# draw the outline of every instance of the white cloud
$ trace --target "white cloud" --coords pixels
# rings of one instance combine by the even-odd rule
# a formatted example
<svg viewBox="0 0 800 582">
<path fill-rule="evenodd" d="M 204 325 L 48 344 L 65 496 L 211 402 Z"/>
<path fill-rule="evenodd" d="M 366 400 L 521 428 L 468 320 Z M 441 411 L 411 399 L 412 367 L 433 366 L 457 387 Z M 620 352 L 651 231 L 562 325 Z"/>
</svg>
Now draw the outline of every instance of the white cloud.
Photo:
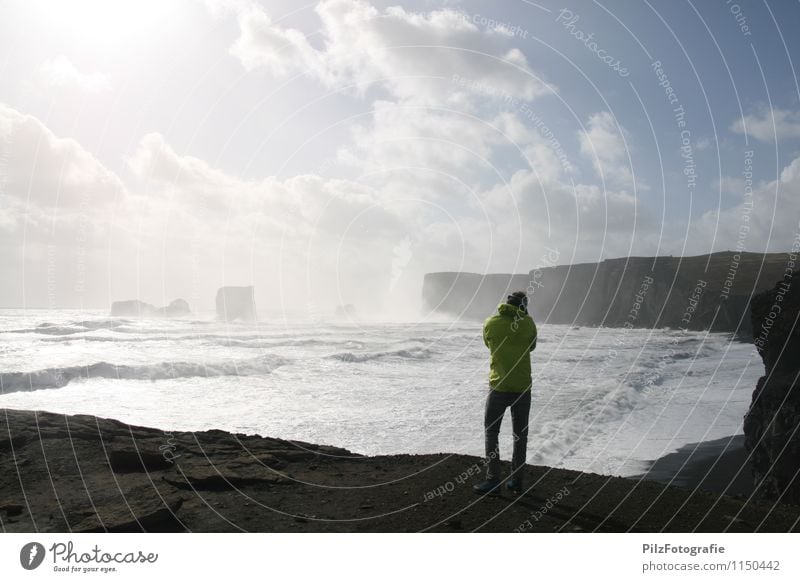
<svg viewBox="0 0 800 582">
<path fill-rule="evenodd" d="M 293 72 L 305 72 L 330 87 L 340 88 L 355 84 L 360 85 L 354 92 L 364 92 L 373 84 L 383 87 L 396 98 L 433 103 L 460 101 L 472 91 L 468 83 L 457 86 L 452 83 L 454 74 L 475 84 L 492 87 L 496 92 L 526 99 L 532 99 L 553 90 L 531 70 L 523 53 L 509 45 L 510 39 L 505 35 L 481 30 L 455 10 L 447 9 L 423 13 L 409 12 L 398 6 L 380 10 L 363 0 L 322 0 L 315 9 L 321 20 L 321 29 L 313 35 L 316 47 L 303 32 L 273 23 L 267 13 L 258 5 L 239 10 L 240 36 L 230 51 L 248 68 L 265 67 L 274 74 L 283 75 Z"/>
<path fill-rule="evenodd" d="M 375 85 L 383 89 L 387 98 L 376 101 L 368 121 L 354 127 L 351 143 L 339 149 L 339 159 L 362 174 L 364 182 L 372 185 L 380 203 L 404 220 L 414 246 L 434 269 L 452 263 L 453 248 L 440 244 L 444 238 L 462 249 L 466 263 L 477 269 L 486 257 L 486 241 L 497 227 L 510 236 L 508 208 L 489 218 L 481 207 L 478 181 L 500 181 L 509 170 L 508 151 L 518 164 L 534 166 L 539 176 L 551 180 L 563 179 L 571 165 L 562 162 L 552 144 L 510 112 L 481 116 L 478 105 L 493 99 L 528 101 L 554 90 L 531 69 L 524 54 L 513 46 L 516 38 L 502 31 L 481 29 L 461 12 L 447 9 L 415 14 L 400 7 L 380 9 L 362 0 L 325 0 L 315 7 L 322 23 L 319 30 L 307 35 L 271 21 L 261 7 L 237 8 L 241 32 L 231 51 L 248 68 L 263 68 L 275 76 L 304 72 L 331 89 L 359 83 L 361 95 Z"/>
<path fill-rule="evenodd" d="M 590 116 L 588 123 L 588 129 L 579 133 L 581 151 L 592 163 L 598 176 L 607 184 L 615 185 L 632 186 L 633 180 L 628 149 L 626 145 L 626 133 L 609 112 L 603 111 Z M 638 187 L 642 187 L 641 182 Z"/>
<path fill-rule="evenodd" d="M 520 116 L 510 112 L 500 113 L 492 122 L 511 144 L 520 151 L 524 158 L 525 164 L 534 170 L 538 176 L 550 181 L 563 181 L 568 182 L 569 177 L 577 173 L 577 169 L 565 151 L 565 147 L 545 124 L 542 130 L 526 125 L 522 120 Z"/>
<path fill-rule="evenodd" d="M 160 304 L 181 295 L 208 308 L 216 287 L 225 284 L 255 284 L 260 299 L 273 304 L 286 299 L 288 307 L 302 310 L 306 302 L 295 304 L 295 297 L 317 297 L 321 309 L 333 299 L 331 292 L 379 304 L 394 282 L 394 293 L 409 295 L 409 290 L 398 283 L 396 269 L 396 246 L 417 227 L 400 221 L 390 198 L 365 185 L 345 180 L 327 180 L 315 175 L 247 180 L 232 176 L 197 158 L 178 154 L 160 133 L 146 134 L 126 163 L 132 179 L 125 187 L 117 176 L 73 140 L 57 137 L 37 119 L 0 105 L 0 177 L 3 181 L 0 202 L 0 259 L 5 268 L 0 290 L 0 302 L 8 305 L 55 306 L 102 305 L 116 299 L 137 298 Z M 412 274 L 415 266 L 403 265 Z M 407 285 L 417 281 L 409 275 Z"/>
<path fill-rule="evenodd" d="M 502 236 L 495 239 L 503 242 L 498 248 L 523 248 L 525 261 L 535 261 L 537 250 L 547 246 L 558 248 L 563 257 L 574 257 L 576 262 L 598 260 L 607 256 L 623 256 L 628 254 L 632 245 L 638 251 L 656 251 L 655 233 L 658 229 L 652 216 L 638 204 L 636 199 L 629 191 L 604 189 L 594 184 L 577 183 L 573 185 L 566 181 L 556 180 L 531 170 L 519 170 L 507 185 L 497 185 L 485 194 L 486 208 L 497 226 L 493 231 Z"/>
<path fill-rule="evenodd" d="M 706 212 L 699 220 L 693 222 L 692 229 L 688 238 L 694 252 L 701 253 L 723 250 L 735 250 L 740 241 L 744 249 L 753 252 L 783 252 L 792 247 L 795 237 L 800 235 L 800 166 L 800 158 L 796 158 L 782 170 L 779 179 L 754 186 L 751 200 L 745 197 L 742 188 L 736 188 L 739 202 L 731 208 Z"/>
<path fill-rule="evenodd" d="M 701 136 L 703 137 L 698 138 L 695 144 L 695 149 L 699 151 L 704 151 L 711 147 L 712 143 L 713 143 L 710 137 L 706 136 Z"/>
<path fill-rule="evenodd" d="M 103 251 L 109 243 L 111 219 L 117 206 L 128 201 L 125 187 L 116 175 L 107 169 L 90 153 L 73 140 L 57 137 L 37 119 L 0 103 L 0 234 L 0 262 L 5 270 L 0 282 L 0 303 L 11 306 L 30 305 L 36 307 L 81 306 L 83 297 L 91 304 L 106 289 L 107 281 L 102 275 L 110 257 Z"/>
<path fill-rule="evenodd" d="M 516 176 L 513 183 L 517 204 L 486 193 L 459 190 L 444 204 L 430 172 L 365 183 L 303 175 L 281 180 L 271 177 L 250 181 L 230 175 L 193 156 L 180 155 L 159 133 L 145 135 L 127 161 L 132 181 L 126 185 L 74 141 L 56 137 L 37 120 L 4 106 L 0 118 L 4 143 L 15 143 L 12 160 L 15 173 L 5 177 L 13 197 L 15 225 L 3 225 L 10 285 L 25 273 L 25 301 L 42 305 L 48 286 L 48 260 L 54 265 L 61 304 L 92 303 L 135 297 L 158 303 L 182 295 L 193 301 L 210 298 L 218 284 L 255 283 L 262 299 L 277 305 L 296 296 L 315 296 L 321 310 L 330 301 L 372 303 L 377 308 L 393 294 L 398 306 L 416 295 L 423 273 L 457 262 L 467 269 L 527 268 L 527 254 L 518 254 L 519 265 L 512 264 L 515 248 L 533 252 L 536 244 L 546 243 L 546 216 L 534 189 L 538 181 L 531 170 Z M 580 185 L 577 198 L 562 183 L 551 181 L 546 186 L 561 243 L 582 246 L 584 238 L 593 245 L 605 228 L 615 231 L 624 243 L 623 228 L 588 222 L 604 214 L 598 210 L 611 203 L 610 217 L 628 227 L 629 202 L 622 193 L 603 197 L 597 189 Z M 453 130 L 460 144 L 474 140 L 473 147 L 491 155 L 492 127 L 477 120 L 460 128 L 457 119 L 441 119 L 442 129 Z M 404 140 L 396 104 L 387 104 L 382 128 L 397 122 L 398 140 Z M 402 277 L 398 278 L 397 245 L 414 250 L 403 257 Z M 448 164 L 445 147 L 433 168 Z M 0 296 L 15 301 L 13 291 L 0 288 Z M 571 219 L 580 216 L 582 232 L 578 234 Z M 429 150 L 424 157 L 436 159 L 437 153 Z M 29 197 L 26 184 L 34 184 Z"/>
<path fill-rule="evenodd" d="M 245 180 L 228 175 L 194 157 L 180 155 L 157 133 L 144 137 L 128 163 L 144 195 L 139 196 L 136 222 L 143 225 L 138 234 L 156 240 L 168 238 L 187 248 L 198 247 L 205 264 L 215 272 L 225 272 L 228 277 L 254 282 L 260 294 L 271 302 L 288 301 L 284 306 L 302 310 L 306 303 L 294 304 L 294 297 L 314 298 L 315 304 L 323 308 L 332 301 L 366 303 L 377 309 L 390 292 L 404 296 L 418 291 L 419 265 L 405 263 L 403 280 L 398 280 L 396 250 L 400 242 L 416 240 L 419 225 L 398 207 L 393 195 L 361 183 L 339 179 L 327 179 L 314 175 L 299 175 L 283 180 L 270 177 L 258 180 Z"/>
<path fill-rule="evenodd" d="M 360 213 L 373 207 L 379 207 L 379 203 L 374 191 L 365 185 L 343 180 L 327 180 L 315 175 L 299 175 L 282 181 L 272 177 L 259 180 L 246 180 L 229 175 L 192 156 L 180 155 L 166 142 L 162 135 L 154 133 L 143 137 L 137 149 L 127 162 L 147 197 L 171 206 L 173 212 L 180 212 L 191 220 L 209 221 L 218 225 L 227 224 L 231 231 L 225 236 L 237 238 L 252 236 L 254 229 L 260 229 L 260 235 L 268 237 L 317 235 L 322 231 L 335 233 Z M 389 217 L 383 214 L 381 226 L 386 228 Z M 210 237 L 219 229 L 212 229 Z"/>
<path fill-rule="evenodd" d="M 90 93 L 101 93 L 111 90 L 111 84 L 107 77 L 100 72 L 86 73 L 79 71 L 71 61 L 65 55 L 60 55 L 43 63 L 37 72 L 36 78 L 41 86 L 46 90 L 73 89 Z"/>
<path fill-rule="evenodd" d="M 212 16 L 219 18 L 223 17 L 229 14 L 238 14 L 251 9 L 255 6 L 257 6 L 256 0 L 204 0 L 204 3 Z"/>
<path fill-rule="evenodd" d="M 461 179 L 474 178 L 477 173 L 486 169 L 492 154 L 492 147 L 501 141 L 501 135 L 491 124 L 468 114 L 430 109 L 409 104 L 380 101 L 374 103 L 369 125 L 356 126 L 353 132 L 353 143 L 340 151 L 340 158 L 356 166 L 363 172 L 376 172 L 397 168 L 427 169 Z"/>
<path fill-rule="evenodd" d="M 777 140 L 791 139 L 800 137 L 800 112 L 776 108 L 771 109 L 767 107 L 736 120 L 729 128 L 736 133 L 749 135 L 762 142 L 773 142 Z"/>
<path fill-rule="evenodd" d="M 5 217 L 0 222 L 2 257 L 9 274 L 0 288 L 0 296 L 13 303 L 15 283 L 24 275 L 26 300 L 33 304 L 46 295 L 53 269 L 59 292 L 68 294 L 80 286 L 88 303 L 90 287 L 98 301 L 137 297 L 160 304 L 182 294 L 194 302 L 209 299 L 218 284 L 256 284 L 260 298 L 276 309 L 295 307 L 295 297 L 312 297 L 323 314 L 335 303 L 379 304 L 393 293 L 396 299 L 416 295 L 424 272 L 449 268 L 477 271 L 527 271 L 545 245 L 558 249 L 564 260 L 585 261 L 627 254 L 632 247 L 639 254 L 656 253 L 658 225 L 625 187 L 603 188 L 593 183 L 572 183 L 566 176 L 526 168 L 515 171 L 506 185 L 501 179 L 488 189 L 456 189 L 444 195 L 423 172 L 370 183 L 303 175 L 287 178 L 242 179 L 228 174 L 198 158 L 179 154 L 159 133 L 145 135 L 127 162 L 133 180 L 126 185 L 75 141 L 56 137 L 36 119 L 0 106 L 0 137 Z M 771 230 L 775 248 L 789 245 L 800 213 L 800 158 L 785 168 L 779 180 L 756 188 L 747 249 L 764 246 Z M 723 212 L 716 246 L 727 249 L 736 242 L 742 208 Z M 708 251 L 717 214 L 709 213 L 693 226 L 691 241 L 697 252 Z M 511 118 L 495 120 L 497 128 L 534 148 L 535 134 L 530 135 Z M 617 144 L 601 114 L 588 122 L 595 144 Z M 495 139 L 477 129 L 474 136 L 457 133 L 459 143 L 475 142 L 472 147 L 494 155 Z M 406 139 L 396 118 L 400 106 L 386 103 L 381 128 L 396 126 L 398 142 Z M 449 128 L 452 119 L 441 119 L 441 131 L 471 132 L 469 126 Z M 380 149 L 371 133 L 358 147 Z M 423 157 L 436 160 L 437 151 L 428 150 Z M 446 167 L 445 156 L 430 167 Z M 373 159 L 393 155 L 390 148 Z M 781 210 L 773 218 L 774 204 Z M 425 134 L 418 127 L 411 134 Z"/>
<path fill-rule="evenodd" d="M 122 183 L 114 173 L 109 171 L 90 153 L 73 140 L 57 137 L 36 118 L 21 113 L 0 103 L 0 143 L 4 144 L 2 176 L 5 194 L 26 203 L 33 204 L 44 209 L 71 211 L 83 208 L 94 210 L 107 208 L 123 195 L 125 190 Z"/>
<path fill-rule="evenodd" d="M 238 58 L 247 69 L 253 69 L 257 67 L 265 67 L 276 75 L 284 75 L 292 71 L 308 68 L 315 72 L 319 70 L 318 55 L 308 42 L 304 34 L 295 29 L 286 29 L 273 25 L 265 10 L 254 7 L 239 15 L 241 35 L 231 49 L 231 53 Z"/>
<path fill-rule="evenodd" d="M 581 150 L 605 182 L 605 190 L 592 183 L 573 183 L 577 170 L 553 135 L 547 139 L 513 110 L 483 114 L 477 105 L 499 100 L 516 103 L 532 100 L 553 90 L 532 71 L 524 54 L 513 46 L 514 36 L 481 29 L 454 9 L 415 14 L 399 7 L 380 9 L 362 0 L 325 0 L 315 7 L 322 23 L 320 30 L 308 35 L 272 22 L 260 7 L 239 11 L 241 34 L 231 52 L 248 68 L 263 67 L 276 76 L 304 72 L 332 89 L 351 84 L 378 85 L 387 91 L 389 98 L 375 102 L 368 122 L 355 127 L 352 143 L 341 148 L 338 157 L 366 175 L 376 197 L 407 221 L 414 247 L 438 269 L 444 265 L 475 270 L 529 268 L 524 259 L 516 266 L 513 256 L 532 256 L 540 245 L 557 243 L 584 260 L 629 252 L 632 242 L 656 249 L 645 228 L 653 222 L 637 205 L 624 130 L 608 112 L 599 112 L 588 119 L 586 131 L 578 135 Z M 502 178 L 509 169 L 509 154 L 521 170 L 514 171 L 508 185 Z M 418 206 L 387 203 L 403 196 L 421 201 Z M 477 183 L 487 180 L 497 185 L 483 189 Z M 453 265 L 454 255 L 462 256 L 463 264 Z"/>
</svg>

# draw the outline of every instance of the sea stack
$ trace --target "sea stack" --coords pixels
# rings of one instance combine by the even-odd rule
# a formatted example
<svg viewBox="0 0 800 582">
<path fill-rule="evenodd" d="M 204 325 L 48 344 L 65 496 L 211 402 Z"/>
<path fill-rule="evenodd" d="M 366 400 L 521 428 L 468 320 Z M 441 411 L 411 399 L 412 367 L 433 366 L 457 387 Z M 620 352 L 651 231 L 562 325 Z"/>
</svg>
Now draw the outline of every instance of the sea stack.
<svg viewBox="0 0 800 582">
<path fill-rule="evenodd" d="M 766 498 L 800 505 L 800 330 L 798 318 L 800 314 L 800 271 L 789 273 L 772 289 L 755 296 L 751 303 L 751 318 L 754 343 L 764 363 L 766 375 L 759 379 L 744 423 L 745 445 L 752 456 L 752 464 L 758 493 Z"/>
<path fill-rule="evenodd" d="M 137 300 L 129 300 L 113 302 L 111 308 L 111 316 L 118 317 L 178 317 L 192 314 L 188 304 L 185 300 L 179 298 L 174 300 L 168 305 L 164 307 L 158 308 L 151 304 Z"/>
<path fill-rule="evenodd" d="M 189 315 L 191 312 L 188 303 L 183 299 L 174 299 L 169 305 L 158 310 L 164 315 L 170 317 Z"/>
<path fill-rule="evenodd" d="M 250 286 L 241 286 L 239 287 L 227 286 L 219 289 L 216 296 L 216 312 L 218 317 L 227 321 L 239 320 L 248 321 L 256 321 L 256 309 L 254 295 L 254 287 Z"/>
</svg>

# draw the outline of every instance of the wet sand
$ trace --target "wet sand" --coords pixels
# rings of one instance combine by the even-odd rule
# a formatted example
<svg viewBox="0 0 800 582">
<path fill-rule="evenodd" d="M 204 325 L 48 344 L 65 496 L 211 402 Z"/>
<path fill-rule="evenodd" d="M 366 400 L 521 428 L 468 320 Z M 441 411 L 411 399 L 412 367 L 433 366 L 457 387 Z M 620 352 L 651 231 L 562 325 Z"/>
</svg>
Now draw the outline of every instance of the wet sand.
<svg viewBox="0 0 800 582">
<path fill-rule="evenodd" d="M 744 435 L 734 435 L 729 437 L 685 445 L 678 450 L 653 461 L 645 473 L 634 478 L 658 482 L 663 484 L 703 490 L 720 494 L 749 497 L 755 490 L 748 454 L 744 447 Z"/>
</svg>

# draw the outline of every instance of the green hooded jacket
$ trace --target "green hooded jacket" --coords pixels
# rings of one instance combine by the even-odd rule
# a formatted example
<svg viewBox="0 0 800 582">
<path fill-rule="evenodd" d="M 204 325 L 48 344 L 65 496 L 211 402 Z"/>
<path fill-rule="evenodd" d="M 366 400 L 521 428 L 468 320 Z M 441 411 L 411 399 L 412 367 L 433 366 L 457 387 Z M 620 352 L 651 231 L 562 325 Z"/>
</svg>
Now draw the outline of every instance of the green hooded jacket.
<svg viewBox="0 0 800 582">
<path fill-rule="evenodd" d="M 532 385 L 530 355 L 536 346 L 537 329 L 533 319 L 524 311 L 512 305 L 504 303 L 499 305 L 497 313 L 486 319 L 483 328 L 483 339 L 490 352 L 490 368 L 489 383 L 494 391 L 520 393 L 529 390 Z"/>
</svg>

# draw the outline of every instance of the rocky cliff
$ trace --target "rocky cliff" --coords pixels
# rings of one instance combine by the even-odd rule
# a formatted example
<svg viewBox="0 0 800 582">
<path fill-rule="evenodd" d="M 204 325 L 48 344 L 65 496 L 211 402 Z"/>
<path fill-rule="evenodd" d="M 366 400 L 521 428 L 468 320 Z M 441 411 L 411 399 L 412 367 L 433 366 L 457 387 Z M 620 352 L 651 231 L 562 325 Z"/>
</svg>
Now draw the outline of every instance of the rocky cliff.
<svg viewBox="0 0 800 582">
<path fill-rule="evenodd" d="M 787 273 L 774 288 L 753 297 L 751 312 L 754 342 L 763 360 L 766 373 L 759 380 L 744 422 L 745 444 L 752 457 L 752 464 L 759 493 L 767 498 L 800 504 L 800 271 Z"/>
<path fill-rule="evenodd" d="M 628 257 L 593 263 L 547 267 L 533 270 L 525 275 L 483 275 L 447 272 L 426 274 L 423 285 L 423 301 L 427 310 L 442 312 L 461 317 L 482 319 L 492 312 L 511 289 L 527 290 L 531 300 L 531 312 L 536 320 L 551 323 L 597 326 L 667 327 L 737 332 L 748 337 L 751 331 L 748 307 L 751 296 L 770 287 L 781 275 L 788 261 L 788 255 L 725 252 L 693 257 Z"/>
<path fill-rule="evenodd" d="M 1 409 L 0 414 L 0 530 L 5 532 L 178 531 L 238 532 L 243 531 L 336 531 L 340 532 L 469 531 L 604 531 L 677 532 L 766 531 L 785 532 L 799 528 L 800 508 L 714 494 L 702 490 L 538 466 L 527 467 L 531 489 L 522 496 L 477 497 L 471 487 L 481 479 L 482 459 L 461 454 L 362 456 L 334 447 L 219 431 L 171 432 L 134 426 L 103 418 Z"/>
</svg>

